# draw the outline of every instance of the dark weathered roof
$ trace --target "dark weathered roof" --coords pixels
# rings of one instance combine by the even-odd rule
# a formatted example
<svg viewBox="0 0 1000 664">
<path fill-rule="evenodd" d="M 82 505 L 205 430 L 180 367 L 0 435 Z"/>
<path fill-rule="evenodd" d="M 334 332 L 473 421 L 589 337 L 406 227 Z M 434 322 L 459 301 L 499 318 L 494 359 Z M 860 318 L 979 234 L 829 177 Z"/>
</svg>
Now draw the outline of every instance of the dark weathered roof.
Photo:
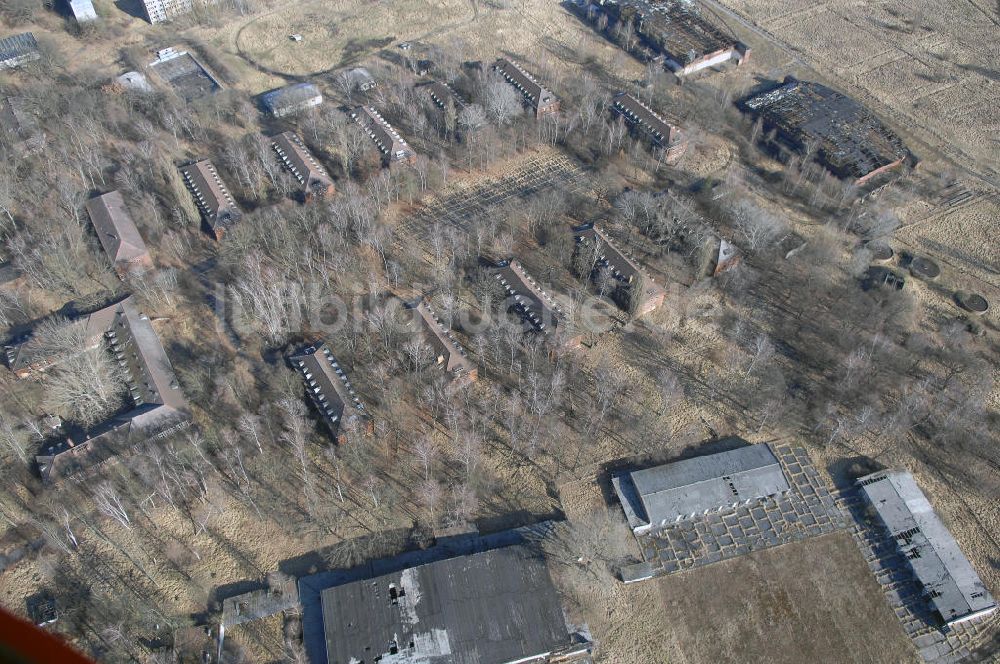
<svg viewBox="0 0 1000 664">
<path fill-rule="evenodd" d="M 643 297 L 644 302 L 664 295 L 664 290 L 649 277 L 633 259 L 621 251 L 606 233 L 598 227 L 592 224 L 588 224 L 575 229 L 575 235 L 578 241 L 592 242 L 598 240 L 603 250 L 597 261 L 609 268 L 616 278 L 626 283 L 630 283 L 640 275 L 644 276 L 644 287 L 646 291 Z"/>
<path fill-rule="evenodd" d="M 383 153 L 392 161 L 399 161 L 409 159 L 416 155 L 414 151 L 392 126 L 380 113 L 371 106 L 363 105 L 355 108 L 351 115 L 361 126 L 365 132 L 369 135 Z"/>
<path fill-rule="evenodd" d="M 306 192 L 318 191 L 325 193 L 333 187 L 333 181 L 320 163 L 316 160 L 296 134 L 292 132 L 284 132 L 271 137 L 272 145 L 282 161 L 302 185 Z"/>
<path fill-rule="evenodd" d="M 342 424 L 346 422 L 359 423 L 367 418 L 365 407 L 357 396 L 344 370 L 334 356 L 327 344 L 318 343 L 289 358 L 293 366 L 302 374 L 307 391 L 328 427 L 336 436 Z"/>
<path fill-rule="evenodd" d="M 616 487 L 633 527 L 662 525 L 696 514 L 718 509 L 738 503 L 787 491 L 789 486 L 777 458 L 767 444 L 747 446 L 724 452 L 692 458 L 624 474 L 616 478 Z"/>
<path fill-rule="evenodd" d="M 668 123 L 641 102 L 628 93 L 620 92 L 614 97 L 613 104 L 614 108 L 627 119 L 630 123 L 639 125 L 643 130 L 647 132 L 655 143 L 662 146 L 667 146 L 679 139 L 679 128 Z"/>
<path fill-rule="evenodd" d="M 524 660 L 570 646 L 571 639 L 561 606 L 544 562 L 524 546 L 511 547 L 434 562 L 371 579 L 330 588 L 321 593 L 328 664 L 346 664 L 379 661 L 384 664 L 498 664 Z"/>
<path fill-rule="evenodd" d="M 910 473 L 898 471 L 876 473 L 860 478 L 858 484 L 862 492 L 894 539 L 929 598 L 930 603 L 947 623 L 959 622 L 996 609 L 996 603 L 949 531 L 941 521 Z"/>
<path fill-rule="evenodd" d="M 132 263 L 139 262 L 148 263 L 150 259 L 146 246 L 131 216 L 123 198 L 118 191 L 113 191 L 91 199 L 85 204 L 102 246 L 113 263 Z"/>
<path fill-rule="evenodd" d="M 499 58 L 493 66 L 502 76 L 522 93 L 536 113 L 544 112 L 545 108 L 558 104 L 558 98 L 550 91 L 544 87 L 531 75 L 516 63 L 504 58 Z"/>
<path fill-rule="evenodd" d="M 509 297 L 530 326 L 544 334 L 551 332 L 563 322 L 563 313 L 555 302 L 524 269 L 518 261 L 511 260 L 501 265 L 495 276 Z"/>
<path fill-rule="evenodd" d="M 66 473 L 66 467 L 85 465 L 84 459 L 98 456 L 101 443 L 113 448 L 126 444 L 137 444 L 160 434 L 181 422 L 187 422 L 187 402 L 183 396 L 166 353 L 147 316 L 138 310 L 133 298 L 129 296 L 117 303 L 92 314 L 86 319 L 90 330 L 103 335 L 114 358 L 125 371 L 130 396 L 134 407 L 92 429 L 58 442 L 44 444 L 36 459 L 43 480 Z"/>
<path fill-rule="evenodd" d="M 158 59 L 149 66 L 180 95 L 186 101 L 191 101 L 214 93 L 222 89 L 222 85 L 194 56 L 187 52 L 170 49 L 164 49 Z"/>
<path fill-rule="evenodd" d="M 37 41 L 31 32 L 23 33 L 0 38 L 0 69 L 14 67 L 29 61 L 40 58 Z"/>
<path fill-rule="evenodd" d="M 464 101 L 450 85 L 436 80 L 425 86 L 428 93 L 434 103 L 441 108 L 446 108 L 450 102 L 455 106 L 456 110 L 460 110 L 466 105 Z"/>
<path fill-rule="evenodd" d="M 214 229 L 218 227 L 224 228 L 236 223 L 243 214 L 232 197 L 211 161 L 206 159 L 181 168 L 180 171 L 193 195 L 199 208 L 210 226 Z"/>
<path fill-rule="evenodd" d="M 313 83 L 297 83 L 265 93 L 261 98 L 261 102 L 270 113 L 277 115 L 284 115 L 290 112 L 321 104 L 323 97 L 318 88 Z"/>
<path fill-rule="evenodd" d="M 780 138 L 798 151 L 813 150 L 821 162 L 832 172 L 841 177 L 854 177 L 862 180 L 871 174 L 899 163 L 909 154 L 901 139 L 863 105 L 841 93 L 818 83 L 801 81 L 789 76 L 782 85 L 741 100 L 739 105 L 745 111 L 762 118 L 765 131 L 776 130 Z"/>
<path fill-rule="evenodd" d="M 473 365 L 460 345 L 426 302 L 422 300 L 415 304 L 407 307 L 414 312 L 414 319 L 425 333 L 428 340 L 439 362 L 443 363 L 446 371 L 455 376 L 468 375 L 473 370 Z"/>
</svg>

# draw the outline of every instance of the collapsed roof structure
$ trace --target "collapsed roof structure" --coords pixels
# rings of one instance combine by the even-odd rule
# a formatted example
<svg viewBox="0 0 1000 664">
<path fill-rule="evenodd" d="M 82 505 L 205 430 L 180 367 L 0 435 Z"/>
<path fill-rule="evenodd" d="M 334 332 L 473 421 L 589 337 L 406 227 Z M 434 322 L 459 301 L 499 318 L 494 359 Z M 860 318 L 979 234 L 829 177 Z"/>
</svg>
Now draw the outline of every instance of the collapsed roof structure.
<svg viewBox="0 0 1000 664">
<path fill-rule="evenodd" d="M 219 175 L 215 166 L 210 160 L 204 159 L 181 168 L 180 171 L 197 204 L 208 227 L 217 240 L 221 240 L 225 232 L 240 220 L 242 213 Z"/>
<path fill-rule="evenodd" d="M 641 281 L 643 291 L 634 315 L 639 317 L 654 310 L 663 304 L 666 293 L 633 259 L 619 249 L 605 232 L 592 223 L 573 228 L 575 239 L 578 245 L 599 248 L 596 264 L 601 267 L 607 268 L 619 283 L 629 286 Z"/>
<path fill-rule="evenodd" d="M 271 137 L 272 146 L 283 163 L 303 187 L 303 194 L 307 200 L 314 196 L 325 196 L 333 193 L 334 187 L 332 179 L 324 168 L 314 157 L 297 134 L 288 131 Z"/>
<path fill-rule="evenodd" d="M 169 47 L 157 51 L 157 59 L 150 63 L 150 68 L 180 96 L 187 102 L 211 95 L 222 89 L 222 84 L 189 52 Z"/>
<path fill-rule="evenodd" d="M 41 56 L 37 42 L 32 32 L 25 32 L 0 39 L 0 70 L 16 67 L 31 61 L 38 60 Z"/>
<path fill-rule="evenodd" d="M 820 163 L 837 177 L 853 179 L 858 186 L 883 172 L 901 165 L 910 154 L 901 139 L 864 106 L 843 94 L 818 83 L 801 81 L 789 75 L 781 85 L 752 95 L 738 102 L 740 109 L 761 119 L 764 132 L 774 131 L 778 139 L 799 153 L 813 154 Z"/>
<path fill-rule="evenodd" d="M 189 423 L 187 403 L 182 394 L 165 351 L 147 316 L 139 311 L 132 295 L 119 302 L 94 312 L 74 323 L 84 326 L 84 341 L 92 347 L 103 340 L 126 376 L 132 408 L 89 430 L 71 431 L 64 440 L 45 442 L 35 458 L 42 480 L 52 480 L 72 474 L 87 466 L 91 466 L 121 451 L 167 435 Z"/>
<path fill-rule="evenodd" d="M 939 518 L 910 473 L 901 471 L 881 471 L 861 478 L 856 482 L 864 498 L 877 514 L 880 520 L 893 539 L 925 593 L 930 606 L 946 625 L 955 625 L 995 611 L 996 603 L 951 534 Z"/>
<path fill-rule="evenodd" d="M 416 153 L 392 126 L 377 110 L 370 106 L 363 105 L 355 108 L 351 113 L 351 117 L 357 122 L 373 141 L 389 163 L 398 162 L 413 162 L 416 158 Z"/>
<path fill-rule="evenodd" d="M 543 86 L 531 75 L 518 64 L 505 58 L 498 58 L 492 68 L 498 72 L 512 85 L 520 92 L 536 117 L 558 112 L 560 105 L 559 98 Z"/>
<path fill-rule="evenodd" d="M 748 60 L 750 48 L 728 35 L 719 27 L 704 17 L 696 3 L 686 0 L 667 0 L 654 2 L 643 0 L 585 0 L 575 5 L 596 25 L 606 24 L 606 30 L 624 41 L 623 46 L 633 52 L 653 60 L 662 60 L 665 66 L 680 79 L 707 68 L 733 60 L 739 65 Z"/>
<path fill-rule="evenodd" d="M 670 124 L 644 104 L 630 94 L 621 91 L 613 99 L 612 108 L 632 126 L 647 137 L 653 145 L 665 150 L 664 160 L 668 163 L 674 163 L 683 155 L 687 148 L 687 142 L 683 137 L 678 127 Z"/>
<path fill-rule="evenodd" d="M 413 320 L 423 332 L 433 350 L 436 363 L 442 365 L 448 376 L 457 381 L 475 381 L 478 373 L 476 366 L 470 361 L 465 351 L 429 305 L 422 299 L 417 302 L 408 304 L 407 308 L 413 312 Z"/>
<path fill-rule="evenodd" d="M 479 553 L 431 562 L 373 578 L 356 581 L 322 590 L 321 600 L 327 664 L 350 664 L 377 661 L 383 664 L 508 664 L 518 662 L 568 662 L 587 657 L 591 643 L 570 627 L 544 561 L 525 546 L 514 545 Z"/>
<path fill-rule="evenodd" d="M 761 444 L 744 446 L 733 450 L 678 461 L 646 469 L 621 473 L 611 479 L 624 510 L 628 521 L 634 532 L 639 533 L 701 514 L 735 506 L 789 491 L 790 487 L 778 460 L 770 446 Z"/>
<path fill-rule="evenodd" d="M 99 240 L 119 276 L 123 278 L 130 272 L 141 272 L 152 268 L 152 259 L 120 193 L 116 190 L 87 200 L 86 206 Z"/>
<path fill-rule="evenodd" d="M 371 429 L 372 423 L 363 404 L 353 388 L 345 372 L 336 359 L 327 344 L 321 342 L 310 346 L 288 358 L 292 365 L 302 376 L 309 396 L 327 426 L 338 442 L 346 442 L 345 434 L 351 429 Z"/>
</svg>

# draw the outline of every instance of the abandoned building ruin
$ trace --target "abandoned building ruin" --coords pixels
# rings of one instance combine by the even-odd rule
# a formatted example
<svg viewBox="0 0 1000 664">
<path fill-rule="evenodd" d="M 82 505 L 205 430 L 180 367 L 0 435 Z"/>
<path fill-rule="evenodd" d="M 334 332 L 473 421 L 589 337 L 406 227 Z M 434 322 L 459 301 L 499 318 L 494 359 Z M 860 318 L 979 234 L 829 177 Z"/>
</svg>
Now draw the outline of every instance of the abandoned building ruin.
<svg viewBox="0 0 1000 664">
<path fill-rule="evenodd" d="M 412 312 L 412 320 L 407 323 L 409 327 L 413 322 L 421 329 L 432 349 L 436 363 L 442 366 L 449 377 L 456 382 L 471 382 L 477 379 L 478 369 L 452 334 L 429 305 L 422 299 L 414 303 L 407 304 L 407 309 Z"/>
<path fill-rule="evenodd" d="M 465 107 L 466 103 L 452 87 L 446 83 L 435 80 L 425 86 L 426 89 L 433 103 L 442 109 L 447 109 L 450 103 L 458 111 Z"/>
<path fill-rule="evenodd" d="M 647 137 L 653 146 L 664 150 L 664 161 L 669 164 L 676 163 L 685 152 L 688 146 L 688 142 L 677 127 L 668 123 L 652 110 L 630 94 L 620 91 L 614 98 L 612 105 L 615 112 L 622 117 L 639 133 Z"/>
<path fill-rule="evenodd" d="M 123 279 L 130 273 L 140 273 L 151 269 L 153 265 L 151 257 L 120 192 L 116 190 L 87 200 L 86 207 L 99 240 L 119 277 Z"/>
<path fill-rule="evenodd" d="M 685 519 L 715 511 L 753 502 L 765 497 L 787 492 L 790 487 L 776 456 L 767 444 L 747 446 L 724 452 L 682 460 L 655 467 L 623 473 L 613 477 L 612 481 L 633 532 L 641 533 Z"/>
<path fill-rule="evenodd" d="M 492 68 L 498 72 L 513 86 L 521 93 L 536 118 L 558 112 L 560 107 L 560 99 L 540 84 L 536 79 L 516 63 L 504 58 L 498 58 Z"/>
<path fill-rule="evenodd" d="M 363 105 L 355 108 L 350 115 L 373 141 L 383 155 L 385 161 L 390 164 L 397 162 L 413 163 L 416 159 L 416 153 L 400 135 L 390 123 L 376 110 L 372 106 Z"/>
<path fill-rule="evenodd" d="M 861 494 L 891 536 L 925 594 L 928 604 L 945 625 L 951 626 L 983 616 L 996 610 L 996 603 L 949 531 L 939 518 L 910 473 L 902 471 L 882 471 L 860 478 L 857 482 Z"/>
<path fill-rule="evenodd" d="M 750 49 L 704 17 L 695 2 L 681 0 L 667 0 L 660 2 L 648 2 L 644 0 L 579 0 L 574 6 L 601 30 L 615 36 L 626 50 L 647 61 L 659 61 L 680 80 L 699 71 L 734 59 L 739 66 L 749 58 Z"/>
<path fill-rule="evenodd" d="M 287 131 L 271 137 L 272 146 L 282 162 L 303 187 L 302 192 L 306 201 L 315 196 L 322 197 L 330 195 L 334 192 L 334 184 L 326 170 L 314 157 L 297 134 Z"/>
<path fill-rule="evenodd" d="M 499 261 L 496 265 L 497 270 L 494 276 L 508 297 L 511 307 L 522 320 L 527 330 L 534 331 L 562 343 L 568 347 L 578 346 L 582 340 L 582 335 L 566 329 L 570 324 L 560 307 L 556 303 L 526 271 L 522 265 L 515 259 Z"/>
<path fill-rule="evenodd" d="M 307 391 L 315 407 L 338 443 L 346 442 L 346 434 L 351 430 L 366 432 L 372 430 L 373 424 L 367 413 L 364 404 L 360 401 L 345 372 L 336 359 L 327 344 L 321 342 L 310 346 L 289 358 L 292 365 L 302 376 Z"/>
<path fill-rule="evenodd" d="M 887 127 L 868 109 L 856 101 L 819 83 L 801 81 L 790 76 L 779 86 L 750 96 L 737 103 L 741 110 L 761 119 L 764 134 L 774 132 L 778 140 L 800 154 L 812 154 L 822 165 L 839 178 L 853 180 L 855 184 L 862 185 L 879 175 L 902 164 L 910 154 L 901 139 Z"/>
<path fill-rule="evenodd" d="M 0 70 L 14 68 L 32 61 L 37 60 L 41 57 L 37 41 L 31 32 L 25 32 L 0 39 Z"/>
<path fill-rule="evenodd" d="M 479 664 L 546 663 L 587 661 L 592 646 L 586 631 L 570 625 L 543 558 L 524 545 L 513 545 L 477 553 L 429 562 L 387 574 L 327 588 L 320 595 L 327 664 L 353 664 L 376 661 L 385 664 L 428 664 L 432 662 L 466 662 Z"/>
<path fill-rule="evenodd" d="M 141 4 L 145 15 L 150 24 L 155 24 L 164 22 L 185 14 L 192 12 L 194 8 L 194 0 L 141 0 Z"/>
<path fill-rule="evenodd" d="M 183 167 L 179 171 L 192 194 L 209 230 L 217 240 L 221 240 L 227 230 L 241 219 L 242 213 L 210 160 L 205 159 Z"/>
<path fill-rule="evenodd" d="M 608 269 L 617 281 L 625 287 L 641 282 L 643 291 L 634 315 L 640 317 L 660 307 L 664 302 L 666 291 L 660 286 L 631 258 L 619 249 L 605 232 L 593 224 L 586 224 L 573 229 L 576 243 L 582 247 L 590 246 L 596 243 L 601 252 L 597 257 L 597 266 Z"/>
<path fill-rule="evenodd" d="M 275 117 L 284 117 L 322 104 L 323 100 L 322 94 L 314 84 L 302 82 L 290 85 L 267 92 L 261 96 L 261 104 L 266 112 Z"/>
<path fill-rule="evenodd" d="M 157 51 L 157 57 L 149 66 L 176 94 L 188 102 L 212 95 L 221 90 L 223 86 L 217 78 L 212 75 L 204 65 L 189 52 L 170 47 Z"/>
<path fill-rule="evenodd" d="M 132 408 L 89 430 L 67 430 L 65 439 L 45 442 L 35 459 L 42 480 L 55 480 L 100 462 L 125 449 L 165 436 L 189 423 L 187 403 L 182 394 L 165 351 L 147 316 L 139 311 L 133 298 L 129 296 L 119 302 L 78 319 L 70 324 L 82 326 L 82 350 L 96 347 L 103 341 L 125 374 Z M 38 346 L 32 347 L 30 337 L 15 348 L 8 347 L 8 361 L 20 377 L 56 364 L 62 358 L 40 355 Z"/>
</svg>

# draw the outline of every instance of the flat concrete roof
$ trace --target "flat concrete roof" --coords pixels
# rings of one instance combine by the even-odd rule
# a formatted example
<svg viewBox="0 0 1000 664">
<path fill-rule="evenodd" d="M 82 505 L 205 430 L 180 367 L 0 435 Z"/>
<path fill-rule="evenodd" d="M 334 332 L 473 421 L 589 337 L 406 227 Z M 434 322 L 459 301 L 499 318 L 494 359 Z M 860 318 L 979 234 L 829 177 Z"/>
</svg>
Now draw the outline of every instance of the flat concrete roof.
<svg viewBox="0 0 1000 664">
<path fill-rule="evenodd" d="M 930 604 L 946 623 L 955 623 L 996 610 L 996 603 L 951 534 L 939 518 L 910 473 L 899 471 L 873 473 L 858 480 L 862 494 L 874 509 L 904 555 L 915 576 L 928 595 Z"/>
<path fill-rule="evenodd" d="M 615 478 L 614 483 L 633 529 L 669 524 L 679 519 L 786 491 L 790 488 L 776 456 L 767 444 L 747 446 L 724 452 L 687 459 L 624 474 Z"/>
</svg>

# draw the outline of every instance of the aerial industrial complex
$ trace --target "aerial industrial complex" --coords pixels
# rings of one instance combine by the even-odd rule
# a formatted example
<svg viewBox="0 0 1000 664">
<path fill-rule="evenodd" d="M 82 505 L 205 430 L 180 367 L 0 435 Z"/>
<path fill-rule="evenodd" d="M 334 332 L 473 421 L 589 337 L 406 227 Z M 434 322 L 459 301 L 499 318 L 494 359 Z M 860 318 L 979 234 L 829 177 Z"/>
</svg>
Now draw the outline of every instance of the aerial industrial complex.
<svg viewBox="0 0 1000 664">
<path fill-rule="evenodd" d="M 557 3 L 265 3 L 207 0 L 140 0 L 132 5 L 75 0 L 0 6 L 0 271 L 0 469 L 0 604 L 27 617 L 27 641 L 78 649 L 93 661 L 343 664 L 539 664 L 775 662 L 975 664 L 1000 654 L 998 587 L 996 408 L 995 220 L 1000 214 L 1000 164 L 973 154 L 990 136 L 960 146 L 941 126 L 915 126 L 928 107 L 964 128 L 1000 126 L 973 103 L 990 88 L 989 47 L 970 53 L 934 12 L 988 44 L 996 21 L 975 4 L 976 22 L 962 23 L 958 6 L 900 8 L 722 0 L 569 0 Z M 811 52 L 842 48 L 843 62 L 818 67 Z M 819 47 L 783 33 L 802 22 Z M 825 24 L 849 19 L 852 35 L 834 35 Z M 903 57 L 885 43 L 886 29 L 908 49 Z M 22 647 L 0 629 L 0 652 Z"/>
</svg>

